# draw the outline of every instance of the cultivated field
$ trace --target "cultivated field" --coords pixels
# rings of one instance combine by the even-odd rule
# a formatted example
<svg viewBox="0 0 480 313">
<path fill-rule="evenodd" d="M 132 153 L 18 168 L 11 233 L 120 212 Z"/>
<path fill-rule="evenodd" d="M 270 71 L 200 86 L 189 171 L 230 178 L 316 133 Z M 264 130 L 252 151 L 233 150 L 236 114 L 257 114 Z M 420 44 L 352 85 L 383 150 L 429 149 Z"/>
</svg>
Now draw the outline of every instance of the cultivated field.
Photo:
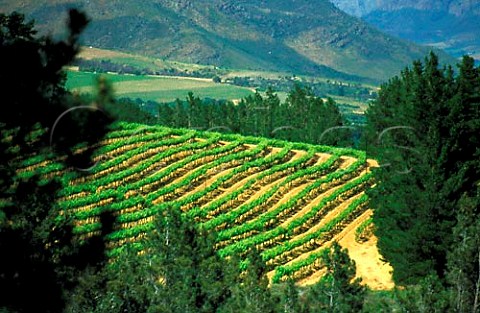
<svg viewBox="0 0 480 313">
<path fill-rule="evenodd" d="M 364 153 L 356 150 L 292 143 L 256 138 L 160 127 L 147 127 L 135 124 L 118 123 L 98 146 L 94 160 L 96 164 L 88 171 L 79 172 L 63 168 L 60 163 L 38 157 L 27 159 L 18 173 L 20 177 L 29 177 L 36 173 L 49 177 L 58 176 L 64 185 L 58 200 L 61 207 L 75 218 L 75 233 L 80 240 L 101 232 L 100 217 L 106 213 L 114 216 L 113 231 L 106 236 L 109 257 L 115 257 L 124 243 L 131 242 L 139 251 L 143 249 L 142 240 L 147 232 L 154 228 L 155 217 L 168 207 L 177 207 L 204 227 L 219 232 L 216 247 L 219 254 L 224 257 L 256 247 L 267 264 L 269 278 L 274 284 L 291 276 L 301 285 L 313 284 L 321 277 L 323 266 L 320 258 L 332 240 L 338 240 L 345 247 L 352 249 L 351 255 L 357 263 L 359 273 L 373 289 L 391 288 L 391 279 L 388 265 L 381 262 L 373 236 L 363 245 L 355 240 L 356 231 L 371 215 L 365 190 L 373 184 L 370 168 L 377 163 L 367 160 Z"/>
<path fill-rule="evenodd" d="M 139 98 L 143 100 L 150 100 L 160 102 L 171 102 L 177 99 L 185 99 L 190 91 L 200 98 L 207 98 L 231 100 L 240 99 L 254 93 L 251 89 L 225 84 L 215 83 L 210 79 L 179 77 L 131 75 L 109 74 L 101 74 L 112 83 L 116 96 L 120 97 Z M 69 71 L 67 75 L 67 88 L 82 93 L 93 93 L 94 89 L 95 81 L 99 74 L 87 72 Z"/>
<path fill-rule="evenodd" d="M 215 70 L 220 74 L 223 70 L 210 65 L 191 64 L 175 61 L 163 60 L 159 58 L 151 57 L 135 54 L 122 52 L 115 50 L 100 49 L 93 47 L 83 47 L 79 53 L 78 58 L 86 60 L 104 60 L 123 65 L 131 66 L 137 68 L 143 68 L 154 71 L 161 70 L 168 68 L 172 68 L 181 71 L 186 71 L 191 72 L 201 70 Z"/>
</svg>

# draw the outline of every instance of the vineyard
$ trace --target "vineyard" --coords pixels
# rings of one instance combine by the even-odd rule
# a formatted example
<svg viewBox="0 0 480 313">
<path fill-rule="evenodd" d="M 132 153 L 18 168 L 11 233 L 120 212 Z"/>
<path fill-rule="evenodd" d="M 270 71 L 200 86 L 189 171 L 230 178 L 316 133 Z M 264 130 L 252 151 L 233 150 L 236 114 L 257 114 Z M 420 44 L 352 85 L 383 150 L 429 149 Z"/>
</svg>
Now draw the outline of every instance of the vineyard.
<svg viewBox="0 0 480 313">
<path fill-rule="evenodd" d="M 241 255 L 251 248 L 257 248 L 267 265 L 269 280 L 274 283 L 293 277 L 301 285 L 312 284 L 321 277 L 323 265 L 321 257 L 333 240 L 340 240 L 349 234 L 356 236 L 371 220 L 365 190 L 373 184 L 370 168 L 376 163 L 367 159 L 364 152 L 354 150 L 287 142 L 261 138 L 122 123 L 116 123 L 106 137 L 98 144 L 90 169 L 68 169 L 52 156 L 34 156 L 25 159 L 17 173 L 20 178 L 27 178 L 39 173 L 45 180 L 59 176 L 64 187 L 58 197 L 58 202 L 64 213 L 73 215 L 75 222 L 74 234 L 81 240 L 101 233 L 101 215 L 107 213 L 114 215 L 113 230 L 106 235 L 109 258 L 118 255 L 124 243 L 131 243 L 139 250 L 143 249 L 142 240 L 147 232 L 155 228 L 155 218 L 168 207 L 177 207 L 207 230 L 215 230 L 217 235 L 216 249 L 223 258 L 236 253 Z"/>
</svg>

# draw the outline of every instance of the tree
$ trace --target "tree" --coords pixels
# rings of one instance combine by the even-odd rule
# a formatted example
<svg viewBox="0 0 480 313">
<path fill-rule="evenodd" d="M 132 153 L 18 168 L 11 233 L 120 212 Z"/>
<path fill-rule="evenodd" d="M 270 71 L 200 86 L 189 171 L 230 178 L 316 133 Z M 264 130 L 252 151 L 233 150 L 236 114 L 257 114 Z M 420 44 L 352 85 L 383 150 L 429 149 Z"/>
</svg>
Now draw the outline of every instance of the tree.
<svg viewBox="0 0 480 313">
<path fill-rule="evenodd" d="M 208 125 L 206 118 L 208 106 L 207 108 L 200 98 L 194 96 L 192 92 L 188 93 L 186 104 L 187 102 L 188 125 L 187 123 L 188 128 L 200 130 L 205 129 Z"/>
<path fill-rule="evenodd" d="M 402 311 L 407 312 L 436 313 L 452 312 L 452 307 L 450 306 L 449 295 L 450 297 L 449 290 L 444 287 L 441 277 L 440 279 L 435 273 L 422 278 L 416 285 L 401 290 L 397 289 L 395 291 L 395 298 L 398 305 Z"/>
<path fill-rule="evenodd" d="M 451 69 L 440 69 L 437 56 L 431 53 L 424 63 L 414 62 L 412 69 L 405 69 L 399 77 L 395 77 L 381 88 L 378 98 L 367 112 L 367 132 L 371 143 L 369 152 L 382 166 L 374 171 L 376 186 L 368 191 L 374 211 L 374 218 L 380 251 L 390 262 L 394 269 L 393 278 L 397 284 L 417 284 L 423 277 L 433 274 L 443 278 L 446 268 L 447 252 L 452 244 L 452 227 L 456 224 L 455 212 L 462 194 L 472 192 L 476 175 L 479 171 L 478 135 L 480 128 L 478 108 L 479 73 L 468 56 L 463 59 L 458 77 L 453 78 Z"/>
<path fill-rule="evenodd" d="M 310 312 L 360 312 L 363 305 L 366 288 L 360 285 L 361 278 L 355 278 L 356 269 L 354 261 L 349 258 L 347 249 L 342 249 L 338 243 L 334 242 L 322 259 L 326 267 L 326 273 L 320 282 L 313 286 L 307 298 Z"/>
<path fill-rule="evenodd" d="M 266 123 L 267 136 L 271 137 L 275 136 L 272 133 L 276 127 L 286 126 L 285 118 L 280 115 L 280 100 L 278 96 L 273 89 L 269 87 L 265 94 L 264 104 L 267 109 L 268 116 L 267 114 L 265 125 Z"/>
<path fill-rule="evenodd" d="M 75 114 L 65 115 L 73 101 L 64 87 L 65 77 L 64 66 L 70 64 L 79 50 L 79 37 L 88 22 L 85 14 L 73 9 L 69 13 L 67 38 L 61 41 L 55 41 L 49 37 L 35 37 L 34 22 L 25 22 L 24 16 L 15 12 L 9 15 L 0 14 L 0 87 L 4 104 L 14 109 L 4 110 L 0 118 L 2 138 L 0 145 L 0 193 L 0 247 L 3 256 L 0 260 L 0 288 L 2 292 L 0 308 L 20 312 L 40 311 L 45 312 L 60 312 L 65 304 L 64 294 L 76 286 L 77 275 L 90 262 L 95 262 L 102 258 L 104 250 L 95 249 L 95 255 L 79 257 L 79 248 L 72 239 L 72 222 L 67 214 L 61 215 L 56 202 L 57 192 L 62 185 L 56 178 L 46 180 L 37 175 L 27 179 L 17 177 L 16 172 L 21 166 L 19 155 L 45 156 L 52 153 L 68 157 L 63 166 L 82 166 L 71 152 L 78 143 L 91 144 L 103 136 L 110 120 L 98 107 Z M 90 159 L 87 151 L 81 159 Z M 92 116 L 86 117 L 90 111 L 98 112 Z"/>
<path fill-rule="evenodd" d="M 188 118 L 188 113 L 186 113 L 186 110 L 184 104 L 181 100 L 177 99 L 175 102 L 175 107 L 173 111 L 173 115 L 172 122 L 173 120 L 173 125 L 178 128 L 183 127 L 189 127 Z"/>
<path fill-rule="evenodd" d="M 168 208 L 158 221 L 156 231 L 151 234 L 147 243 L 148 253 L 154 256 L 154 273 L 161 283 L 157 284 L 158 292 L 152 300 L 151 311 L 156 312 L 217 312 L 223 305 L 230 295 L 229 288 L 230 284 L 228 272 L 229 266 L 227 261 L 220 258 L 214 250 L 215 233 L 206 233 L 196 227 L 194 222 L 181 215 L 180 209 Z"/>
<path fill-rule="evenodd" d="M 455 308 L 455 312 L 480 312 L 480 188 L 477 188 L 477 194 L 474 196 L 464 196 L 460 202 L 460 208 L 457 214 L 457 224 L 453 231 L 454 243 L 453 248 L 448 255 L 448 268 L 447 279 L 451 287 L 453 302 L 451 306 Z"/>
<path fill-rule="evenodd" d="M 289 278 L 285 284 L 283 293 L 281 299 L 281 304 L 278 310 L 285 313 L 298 313 L 302 312 L 302 308 L 300 304 L 298 290 L 293 279 Z"/>
<path fill-rule="evenodd" d="M 266 276 L 266 266 L 261 256 L 254 248 L 247 253 L 246 260 L 242 266 L 237 256 L 233 256 L 232 265 L 236 267 L 235 281 L 229 285 L 231 292 L 231 296 L 228 300 L 222 312 L 257 313 L 265 313 L 274 312 L 276 300 L 273 298 L 268 286 L 268 280 Z"/>
<path fill-rule="evenodd" d="M 304 141 L 307 137 L 305 133 L 309 126 L 310 111 L 311 101 L 314 96 L 311 90 L 312 89 L 304 88 L 298 84 L 295 84 L 285 100 L 285 105 L 288 110 L 288 115 L 292 121 L 292 125 L 295 129 L 293 132 L 293 136 L 290 140 L 297 141 Z M 321 127 L 319 124 L 317 127 Z"/>
</svg>

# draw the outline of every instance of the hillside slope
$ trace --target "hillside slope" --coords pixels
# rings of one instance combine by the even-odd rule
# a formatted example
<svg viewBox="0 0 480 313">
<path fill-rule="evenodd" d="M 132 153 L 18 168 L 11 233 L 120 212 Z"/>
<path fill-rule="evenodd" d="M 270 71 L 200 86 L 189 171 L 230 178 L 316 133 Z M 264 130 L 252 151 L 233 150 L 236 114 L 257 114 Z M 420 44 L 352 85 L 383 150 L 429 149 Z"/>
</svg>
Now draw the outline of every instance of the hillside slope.
<svg viewBox="0 0 480 313">
<path fill-rule="evenodd" d="M 477 1 L 453 0 L 390 0 L 331 0 L 336 6 L 348 13 L 357 16 L 363 16 L 375 11 L 394 11 L 404 9 L 412 9 L 424 11 L 441 11 L 458 16 L 470 14 L 480 14 L 480 3 Z"/>
<path fill-rule="evenodd" d="M 357 227 L 371 215 L 365 189 L 372 185 L 370 167 L 376 163 L 366 159 L 364 153 L 359 151 L 230 135 L 121 123 L 115 125 L 108 135 L 98 146 L 93 166 L 82 171 L 63 168 L 60 163 L 36 156 L 26 160 L 17 172 L 20 178 L 27 178 L 39 173 L 45 179 L 59 176 L 64 186 L 57 201 L 67 215 L 73 216 L 75 223 L 74 231 L 79 240 L 95 236 L 104 236 L 110 257 L 117 255 L 124 244 L 130 242 L 143 251 L 142 241 L 146 233 L 155 227 L 155 217 L 169 207 L 177 207 L 208 229 L 218 231 L 216 248 L 222 257 L 243 253 L 254 246 L 260 251 L 269 271 L 268 276 L 273 283 L 291 276 L 301 284 L 310 284 L 318 280 L 323 267 L 320 258 L 332 240 L 339 240 L 346 246 L 370 251 L 366 259 L 357 252 L 353 252 L 360 269 L 385 267 L 374 244 L 368 248 L 347 242 Z M 387 270 L 372 272 L 359 272 L 375 289 L 391 287 L 391 277 Z M 102 233 L 102 221 L 106 218 L 113 222 L 110 233 Z"/>
<path fill-rule="evenodd" d="M 223 67 L 262 70 L 287 71 L 297 74 L 311 74 L 329 77 L 348 78 L 359 76 L 377 80 L 384 80 L 397 73 L 414 59 L 422 58 L 429 50 L 386 35 L 337 9 L 327 0 L 281 0 L 269 1 L 191 0 L 133 1 L 102 1 L 98 0 L 84 1 L 63 0 L 45 1 L 17 1 L 10 0 L 2 2 L 2 11 L 19 10 L 36 19 L 43 29 L 55 27 L 57 31 L 61 29 L 62 17 L 67 7 L 78 7 L 86 11 L 93 20 L 85 35 L 85 44 L 93 46 L 131 51 L 189 63 L 209 64 Z"/>
<path fill-rule="evenodd" d="M 460 56 L 468 53 L 480 61 L 480 2 L 476 1 L 447 0 L 437 1 L 426 0 L 420 1 L 406 0 L 383 0 L 379 1 L 367 0 L 331 0 L 337 7 L 352 15 L 360 17 L 367 22 L 390 34 L 419 43 L 443 49 L 455 56 Z"/>
</svg>

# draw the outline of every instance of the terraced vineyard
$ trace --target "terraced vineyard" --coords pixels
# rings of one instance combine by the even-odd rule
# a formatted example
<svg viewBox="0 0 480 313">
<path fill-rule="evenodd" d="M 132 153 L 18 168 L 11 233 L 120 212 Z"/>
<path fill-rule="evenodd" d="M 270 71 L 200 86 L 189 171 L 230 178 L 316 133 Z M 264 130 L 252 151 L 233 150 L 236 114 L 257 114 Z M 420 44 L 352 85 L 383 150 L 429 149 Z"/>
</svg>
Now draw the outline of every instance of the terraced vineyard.
<svg viewBox="0 0 480 313">
<path fill-rule="evenodd" d="M 113 231 L 106 235 L 109 257 L 117 256 L 123 244 L 130 242 L 142 250 L 142 237 L 155 227 L 154 218 L 167 207 L 176 206 L 205 227 L 219 232 L 216 247 L 221 256 L 226 257 L 235 253 L 241 254 L 254 247 L 259 250 L 268 267 L 271 282 L 280 282 L 290 275 L 301 284 L 308 284 L 318 280 L 322 272 L 321 256 L 332 241 L 342 238 L 346 229 L 359 225 L 369 217 L 368 198 L 363 191 L 373 183 L 369 168 L 374 164 L 360 151 L 214 133 L 203 133 L 190 130 L 150 127 L 134 124 L 118 123 L 99 145 L 94 157 L 95 166 L 87 171 L 65 169 L 58 160 L 33 157 L 26 159 L 17 175 L 28 178 L 38 172 L 47 179 L 59 175 L 64 185 L 58 200 L 62 209 L 75 217 L 75 234 L 82 238 L 98 234 L 101 228 L 100 216 L 107 211 L 115 216 Z"/>
</svg>

